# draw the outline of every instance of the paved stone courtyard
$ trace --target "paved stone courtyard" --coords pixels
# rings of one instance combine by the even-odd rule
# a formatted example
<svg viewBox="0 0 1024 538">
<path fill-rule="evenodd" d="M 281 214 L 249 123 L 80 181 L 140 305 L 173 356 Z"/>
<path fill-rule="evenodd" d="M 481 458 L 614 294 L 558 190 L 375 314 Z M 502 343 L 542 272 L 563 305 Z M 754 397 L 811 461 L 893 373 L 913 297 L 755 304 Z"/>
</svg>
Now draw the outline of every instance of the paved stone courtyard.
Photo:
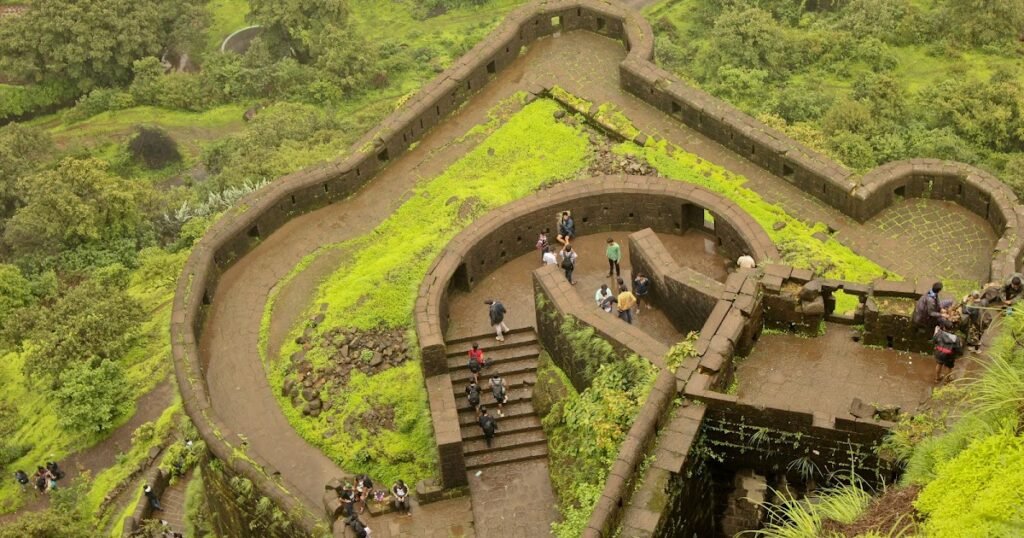
<svg viewBox="0 0 1024 538">
<path fill-rule="evenodd" d="M 737 367 L 738 397 L 757 405 L 847 417 L 852 399 L 857 398 L 870 405 L 895 405 L 910 413 L 930 396 L 933 385 L 934 362 L 930 355 L 909 353 L 888 349 L 869 348 L 851 339 L 852 327 L 827 322 L 825 334 L 816 338 L 799 337 L 794 335 L 762 335 L 752 353 Z M 958 367 L 963 368 L 963 359 Z"/>
</svg>

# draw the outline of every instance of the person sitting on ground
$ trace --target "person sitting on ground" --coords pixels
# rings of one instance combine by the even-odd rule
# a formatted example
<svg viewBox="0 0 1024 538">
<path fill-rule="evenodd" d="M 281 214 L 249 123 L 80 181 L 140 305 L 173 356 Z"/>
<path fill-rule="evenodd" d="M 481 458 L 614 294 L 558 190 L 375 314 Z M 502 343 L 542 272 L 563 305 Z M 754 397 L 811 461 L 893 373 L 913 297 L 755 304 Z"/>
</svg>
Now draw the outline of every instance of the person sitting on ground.
<svg viewBox="0 0 1024 538">
<path fill-rule="evenodd" d="M 959 336 L 947 331 L 937 325 L 932 339 L 935 344 L 935 358 L 936 362 L 935 377 L 935 383 L 939 383 L 946 379 L 951 375 L 957 358 L 959 358 L 963 351 L 963 343 Z M 943 375 L 943 368 L 950 370 L 947 374 Z"/>
<path fill-rule="evenodd" d="M 30 482 L 29 476 L 24 471 L 19 469 L 14 474 L 15 480 L 20 486 L 23 492 L 27 491 L 28 485 Z"/>
<path fill-rule="evenodd" d="M 1007 282 L 1003 289 L 1003 304 L 1008 307 L 1013 305 L 1024 297 L 1024 284 L 1022 284 L 1022 276 L 1019 274 L 1015 274 Z"/>
<path fill-rule="evenodd" d="M 397 510 L 407 516 L 411 516 L 411 503 L 409 497 L 409 489 L 402 480 L 397 480 L 395 484 L 391 487 L 391 492 L 394 497 L 394 503 Z"/>
<path fill-rule="evenodd" d="M 632 309 L 637 303 L 636 297 L 630 292 L 628 288 L 623 288 L 622 292 L 617 296 L 616 300 L 618 311 L 618 317 L 627 323 L 632 324 Z"/>
<path fill-rule="evenodd" d="M 610 313 L 612 310 L 612 303 L 614 300 L 614 296 L 606 284 L 602 284 L 595 294 L 595 301 L 599 307 L 606 312 Z"/>
<path fill-rule="evenodd" d="M 503 417 L 503 405 L 508 401 L 508 393 L 505 381 L 500 375 L 496 374 L 490 378 L 489 383 L 493 396 L 498 407 L 497 413 L 499 417 Z"/>
<path fill-rule="evenodd" d="M 574 222 L 569 211 L 563 211 L 559 221 L 559 233 L 555 238 L 564 245 L 569 245 L 576 234 Z"/>
<path fill-rule="evenodd" d="M 756 263 L 753 257 L 748 254 L 744 254 L 738 258 L 736 264 L 739 269 L 752 269 L 756 268 Z"/>
<path fill-rule="evenodd" d="M 478 422 L 484 434 L 486 444 L 488 448 L 491 447 L 493 438 L 498 429 L 497 421 L 493 417 L 489 416 L 486 408 L 481 407 Z"/>
<path fill-rule="evenodd" d="M 480 388 L 475 380 L 474 380 L 469 383 L 465 389 L 465 393 L 467 397 L 467 401 L 475 411 L 478 418 L 480 415 Z"/>
<path fill-rule="evenodd" d="M 543 251 L 542 258 L 542 265 L 558 265 L 558 261 L 555 253 L 551 251 L 550 247 L 545 246 Z"/>
<path fill-rule="evenodd" d="M 641 301 L 647 301 L 646 297 L 650 290 L 650 281 L 644 273 L 638 272 L 633 281 L 634 290 L 634 294 L 636 298 L 636 313 L 639 314 L 641 309 Z M 648 304 L 648 310 L 652 307 Z"/>
<path fill-rule="evenodd" d="M 355 492 L 352 484 L 346 482 L 342 490 L 339 494 L 339 498 L 342 503 L 343 510 L 348 517 L 354 517 Z"/>
<path fill-rule="evenodd" d="M 933 331 L 943 318 L 939 295 L 943 288 L 942 282 L 937 282 L 932 285 L 930 290 L 919 298 L 915 306 L 912 317 L 913 323 L 919 327 L 928 331 Z"/>
<path fill-rule="evenodd" d="M 358 512 L 361 513 L 366 509 L 368 509 L 368 501 L 372 494 L 373 483 L 368 475 L 357 475 L 356 480 L 356 505 L 358 505 Z"/>
</svg>

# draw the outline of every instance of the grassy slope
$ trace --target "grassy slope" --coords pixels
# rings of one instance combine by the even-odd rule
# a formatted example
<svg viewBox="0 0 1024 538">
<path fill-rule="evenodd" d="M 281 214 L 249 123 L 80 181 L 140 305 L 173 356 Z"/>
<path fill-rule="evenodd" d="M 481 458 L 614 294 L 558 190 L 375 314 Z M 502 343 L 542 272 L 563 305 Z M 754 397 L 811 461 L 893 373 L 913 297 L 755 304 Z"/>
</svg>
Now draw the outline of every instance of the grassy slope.
<svg viewBox="0 0 1024 538">
<path fill-rule="evenodd" d="M 544 184 L 573 177 L 587 162 L 588 142 L 583 132 L 553 120 L 552 113 L 558 106 L 550 101 L 536 101 L 502 125 L 445 172 L 416 188 L 415 195 L 368 235 L 350 240 L 341 246 L 357 254 L 324 282 L 311 304 L 329 303 L 328 317 L 321 327 L 347 326 L 366 329 L 377 326 L 410 327 L 414 296 L 426 269 L 445 243 L 476 217 L 489 210 L 530 194 Z M 284 399 L 279 402 L 296 430 L 346 469 L 353 472 L 366 471 L 386 482 L 395 478 L 413 480 L 429 476 L 433 469 L 435 453 L 419 361 L 370 377 L 355 374 L 345 388 L 326 388 L 324 392 L 342 395 L 331 410 L 316 419 L 305 418 Z M 396 405 L 398 428 L 406 434 L 390 432 L 355 439 L 343 431 L 325 441 L 321 433 L 334 428 L 326 419 L 333 414 L 335 424 L 343 424 L 346 416 L 358 416 L 367 409 L 367 399 L 381 405 Z M 285 360 L 272 365 L 271 386 L 280 386 L 283 379 Z M 329 359 L 316 348 L 306 353 L 314 365 L 325 364 Z M 298 349 L 290 337 L 280 356 L 287 356 Z M 469 199 L 473 210 L 460 216 L 460 208 Z"/>
</svg>

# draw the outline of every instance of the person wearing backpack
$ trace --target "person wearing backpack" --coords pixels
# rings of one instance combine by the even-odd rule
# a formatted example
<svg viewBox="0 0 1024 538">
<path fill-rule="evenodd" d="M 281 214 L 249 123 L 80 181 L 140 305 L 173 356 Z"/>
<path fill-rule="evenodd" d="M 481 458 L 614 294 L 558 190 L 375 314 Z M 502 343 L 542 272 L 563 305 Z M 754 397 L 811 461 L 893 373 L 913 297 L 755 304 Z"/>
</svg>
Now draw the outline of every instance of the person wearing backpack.
<svg viewBox="0 0 1024 538">
<path fill-rule="evenodd" d="M 935 379 L 935 383 L 939 383 L 952 374 L 956 359 L 962 355 L 963 351 L 963 343 L 961 338 L 955 334 L 947 331 L 940 327 L 936 327 L 934 335 L 932 339 L 935 344 L 935 358 L 936 362 Z M 943 368 L 949 369 L 949 373 L 943 375 Z"/>
<path fill-rule="evenodd" d="M 362 522 L 361 522 L 357 516 L 353 515 L 352 514 L 346 523 L 353 531 L 357 538 L 368 538 L 371 534 L 371 529 Z"/>
<path fill-rule="evenodd" d="M 564 271 L 567 281 L 574 286 L 577 282 L 573 280 L 573 271 L 574 271 L 578 256 L 571 246 L 567 244 L 560 253 L 562 258 L 560 266 Z"/>
<path fill-rule="evenodd" d="M 28 485 L 30 483 L 29 476 L 24 471 L 19 469 L 14 474 L 16 481 L 21 487 L 23 492 L 27 491 Z"/>
<path fill-rule="evenodd" d="M 498 429 L 497 423 L 493 417 L 489 416 L 487 410 L 481 407 L 478 422 L 483 431 L 487 447 L 490 448 L 492 444 L 492 440 Z"/>
<path fill-rule="evenodd" d="M 942 282 L 937 282 L 932 285 L 930 290 L 919 298 L 916 304 L 912 316 L 913 323 L 926 331 L 933 331 L 935 327 L 941 324 L 943 319 L 943 315 L 939 295 L 943 288 Z"/>
<path fill-rule="evenodd" d="M 469 385 L 466 387 L 465 392 L 469 403 L 476 412 L 478 419 L 480 416 L 480 388 L 476 382 L 477 381 L 471 381 Z"/>
<path fill-rule="evenodd" d="M 510 330 L 504 322 L 504 316 L 507 310 L 501 302 L 493 299 L 489 299 L 484 302 L 489 308 L 489 318 L 490 324 L 496 333 L 496 340 L 500 342 L 504 342 L 504 333 Z"/>
<path fill-rule="evenodd" d="M 489 383 L 493 396 L 498 407 L 497 413 L 499 417 L 503 417 L 503 406 L 508 400 L 508 393 L 505 381 L 500 375 L 495 375 L 490 378 Z"/>
</svg>

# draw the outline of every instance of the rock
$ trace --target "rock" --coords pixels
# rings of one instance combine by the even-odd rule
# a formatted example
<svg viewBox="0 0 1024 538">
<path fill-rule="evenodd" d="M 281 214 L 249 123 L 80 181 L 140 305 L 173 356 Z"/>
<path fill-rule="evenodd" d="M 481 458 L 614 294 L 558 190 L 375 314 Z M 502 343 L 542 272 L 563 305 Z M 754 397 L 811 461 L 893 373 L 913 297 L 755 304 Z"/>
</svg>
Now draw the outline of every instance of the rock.
<svg viewBox="0 0 1024 538">
<path fill-rule="evenodd" d="M 639 146 L 643 147 L 646 143 L 648 138 L 644 133 L 639 133 L 633 138 L 633 142 Z"/>
<path fill-rule="evenodd" d="M 300 336 L 295 339 L 295 343 L 301 345 L 305 344 L 309 341 L 308 340 L 305 336 Z"/>
<path fill-rule="evenodd" d="M 324 321 L 325 317 L 324 313 L 319 313 L 311 320 L 313 327 L 317 327 L 318 326 Z"/>
<path fill-rule="evenodd" d="M 243 114 L 243 120 L 246 122 L 253 120 L 256 116 L 260 107 L 259 106 L 255 106 L 246 110 Z"/>
<path fill-rule="evenodd" d="M 811 301 L 801 303 L 801 311 L 804 315 L 813 316 L 824 315 L 825 309 L 824 299 L 820 296 Z"/>
<path fill-rule="evenodd" d="M 282 395 L 287 395 L 292 392 L 295 385 L 295 381 L 292 377 L 287 377 L 284 381 L 282 388 Z"/>
<path fill-rule="evenodd" d="M 302 394 L 303 398 L 308 401 L 311 401 L 318 398 L 318 391 L 312 388 L 303 389 Z"/>
<path fill-rule="evenodd" d="M 877 410 L 872 406 L 866 404 L 859 398 L 854 398 L 851 404 L 849 412 L 855 417 L 860 418 L 872 418 Z"/>
<path fill-rule="evenodd" d="M 308 402 L 307 407 L 311 410 L 318 409 L 322 409 L 322 402 L 323 401 L 318 398 L 316 398 Z"/>
<path fill-rule="evenodd" d="M 774 231 L 779 231 L 785 228 L 787 225 L 785 222 L 781 221 L 776 221 L 773 225 L 772 227 Z"/>
<path fill-rule="evenodd" d="M 378 351 L 374 351 L 373 356 L 369 363 L 370 368 L 375 368 L 381 365 L 383 361 L 383 355 Z"/>
<path fill-rule="evenodd" d="M 322 407 L 324 411 L 330 410 L 333 406 L 333 401 L 328 400 L 323 402 L 323 406 Z M 329 421 L 333 421 L 333 417 L 329 417 Z"/>
<path fill-rule="evenodd" d="M 299 407 L 303 403 L 301 399 L 298 394 L 294 395 L 293 395 L 291 399 L 291 403 L 293 407 Z"/>
<path fill-rule="evenodd" d="M 875 417 L 882 420 L 893 422 L 898 421 L 901 409 L 899 406 L 890 405 L 882 407 L 876 409 Z"/>
<path fill-rule="evenodd" d="M 313 418 L 317 417 L 321 414 L 321 410 L 319 409 L 314 409 L 310 411 L 309 411 L 308 415 Z"/>
<path fill-rule="evenodd" d="M 799 293 L 799 299 L 803 302 L 809 302 L 820 296 L 821 286 L 821 282 L 817 280 L 811 280 L 802 287 Z"/>
<path fill-rule="evenodd" d="M 320 312 L 326 312 L 329 307 L 328 303 L 321 303 L 320 306 Z"/>
<path fill-rule="evenodd" d="M 347 358 L 349 357 L 349 353 L 350 349 L 348 344 L 346 344 L 341 347 L 340 352 L 341 355 Z"/>
<path fill-rule="evenodd" d="M 332 429 L 324 432 L 322 435 L 324 439 L 328 439 L 336 435 L 336 431 Z"/>
<path fill-rule="evenodd" d="M 296 370 L 302 374 L 306 374 L 312 371 L 312 365 L 307 361 L 303 360 L 303 361 L 296 364 Z"/>
<path fill-rule="evenodd" d="M 555 119 L 560 119 L 566 116 L 566 114 L 565 110 L 559 109 L 555 111 L 554 111 L 553 115 Z"/>
<path fill-rule="evenodd" d="M 830 237 L 828 234 L 819 231 L 812 234 L 812 237 L 822 242 L 827 242 Z"/>
</svg>

